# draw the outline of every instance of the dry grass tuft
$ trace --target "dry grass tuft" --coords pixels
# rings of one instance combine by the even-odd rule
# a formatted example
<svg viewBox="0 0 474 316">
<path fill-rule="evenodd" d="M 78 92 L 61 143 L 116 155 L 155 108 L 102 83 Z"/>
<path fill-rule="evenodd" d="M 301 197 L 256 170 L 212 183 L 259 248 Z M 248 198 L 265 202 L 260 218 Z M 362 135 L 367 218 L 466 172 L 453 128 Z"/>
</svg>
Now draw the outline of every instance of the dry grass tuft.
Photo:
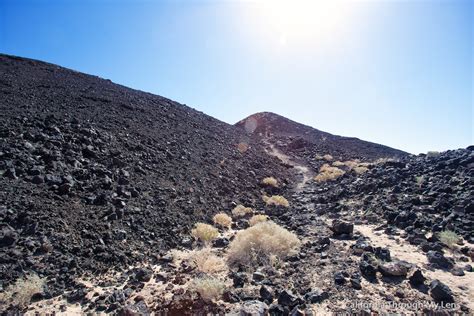
<svg viewBox="0 0 474 316">
<path fill-rule="evenodd" d="M 328 154 L 322 155 L 317 155 L 319 154 L 315 155 L 315 159 L 320 160 L 331 161 L 334 159 L 332 155 Z"/>
<path fill-rule="evenodd" d="M 266 215 L 258 214 L 253 216 L 250 218 L 249 223 L 250 226 L 253 226 L 259 223 L 264 222 L 268 220 L 268 216 Z"/>
<path fill-rule="evenodd" d="M 199 294 L 203 300 L 208 301 L 218 300 L 222 295 L 225 289 L 225 285 L 224 282 L 218 279 L 210 277 L 198 277 L 191 282 L 190 287 L 191 290 Z"/>
<path fill-rule="evenodd" d="M 368 171 L 368 167 L 364 166 L 356 166 L 358 167 L 354 167 L 353 169 L 356 174 L 360 174 L 359 175 L 364 173 Z"/>
<path fill-rule="evenodd" d="M 226 214 L 224 213 L 217 213 L 213 218 L 213 222 L 217 225 L 222 226 L 220 227 L 230 228 L 232 224 L 232 218 Z"/>
<path fill-rule="evenodd" d="M 337 167 L 345 166 L 345 163 L 340 161 L 336 161 L 332 163 L 332 166 Z"/>
<path fill-rule="evenodd" d="M 247 214 L 251 214 L 253 211 L 253 209 L 249 207 L 245 207 L 245 206 L 238 204 L 232 211 L 232 215 L 235 217 L 243 217 L 247 215 Z"/>
<path fill-rule="evenodd" d="M 336 161 L 331 165 L 334 167 L 346 167 L 350 170 L 352 170 L 356 173 L 358 174 L 362 174 L 368 171 L 368 167 L 372 165 L 371 163 L 366 163 L 360 162 L 359 158 L 354 160 L 350 160 L 342 162 L 340 161 Z"/>
<path fill-rule="evenodd" d="M 350 161 L 345 161 L 344 164 L 346 166 L 350 169 L 357 168 L 355 167 L 359 166 L 360 161 L 356 160 L 348 160 Z"/>
<path fill-rule="evenodd" d="M 199 271 L 208 274 L 216 274 L 223 271 L 227 269 L 226 263 L 222 257 L 219 257 L 212 253 L 211 249 L 206 247 L 202 249 L 193 251 L 189 254 L 188 261 L 193 263 Z"/>
<path fill-rule="evenodd" d="M 333 160 L 333 156 L 329 154 L 325 154 L 327 155 L 323 155 L 323 159 L 327 161 L 331 161 Z"/>
<path fill-rule="evenodd" d="M 46 281 L 45 278 L 41 278 L 35 274 L 29 274 L 23 278 L 17 279 L 15 283 L 7 288 L 4 292 L 0 294 L 0 301 L 16 306 L 22 309 L 28 306 L 30 302 L 33 295 L 38 293 L 42 293 Z"/>
<path fill-rule="evenodd" d="M 262 184 L 269 186 L 276 187 L 278 186 L 278 181 L 273 177 L 267 177 L 262 180 Z"/>
<path fill-rule="evenodd" d="M 323 172 L 334 170 L 335 167 L 332 167 L 328 164 L 323 164 L 320 168 L 321 169 L 318 171 Z"/>
<path fill-rule="evenodd" d="M 282 196 L 278 195 L 274 195 L 270 197 L 269 197 L 265 195 L 262 198 L 264 202 L 268 205 L 272 205 L 279 206 L 289 207 L 289 203 L 287 199 Z"/>
<path fill-rule="evenodd" d="M 249 267 L 256 264 L 270 264 L 273 257 L 277 259 L 283 259 L 297 252 L 301 244 L 297 236 L 291 232 L 271 221 L 264 221 L 237 233 L 236 237 L 229 246 L 228 255 L 228 264 L 235 265 L 241 264 Z"/>
<path fill-rule="evenodd" d="M 318 182 L 323 182 L 336 179 L 345 174 L 346 173 L 342 170 L 336 167 L 332 167 L 328 164 L 324 164 L 320 169 L 320 171 L 318 175 L 313 179 Z"/>
<path fill-rule="evenodd" d="M 204 243 L 208 243 L 218 237 L 219 233 L 217 229 L 214 227 L 208 224 L 202 223 L 197 223 L 194 229 L 192 229 L 191 234 L 194 237 L 204 242 Z"/>
</svg>

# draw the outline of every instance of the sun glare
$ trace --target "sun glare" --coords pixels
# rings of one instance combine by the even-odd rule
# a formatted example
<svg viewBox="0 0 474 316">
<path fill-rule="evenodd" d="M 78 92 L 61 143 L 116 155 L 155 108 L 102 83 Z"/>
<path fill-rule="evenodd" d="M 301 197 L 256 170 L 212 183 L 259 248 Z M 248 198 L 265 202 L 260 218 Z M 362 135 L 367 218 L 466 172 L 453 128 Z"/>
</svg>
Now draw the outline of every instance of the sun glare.
<svg viewBox="0 0 474 316">
<path fill-rule="evenodd" d="M 253 17 L 262 28 L 266 28 L 269 32 L 273 33 L 276 43 L 282 46 L 294 44 L 292 42 L 309 41 L 315 41 L 322 42 L 328 40 L 332 40 L 340 34 L 348 24 L 354 11 L 354 2 L 342 0 L 315 0 L 311 1 L 303 0 L 261 0 L 252 2 L 251 9 Z"/>
</svg>

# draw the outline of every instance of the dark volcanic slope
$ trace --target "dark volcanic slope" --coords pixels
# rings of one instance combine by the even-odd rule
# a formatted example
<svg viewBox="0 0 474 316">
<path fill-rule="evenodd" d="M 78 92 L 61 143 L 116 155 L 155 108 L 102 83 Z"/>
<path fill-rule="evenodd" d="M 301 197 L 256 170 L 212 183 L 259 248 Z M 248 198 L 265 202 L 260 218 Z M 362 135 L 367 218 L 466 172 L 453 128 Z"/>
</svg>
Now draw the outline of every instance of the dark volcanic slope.
<svg viewBox="0 0 474 316">
<path fill-rule="evenodd" d="M 236 123 L 236 126 L 243 128 L 250 133 L 256 133 L 279 139 L 285 139 L 284 143 L 288 143 L 288 138 L 292 138 L 287 148 L 295 155 L 299 155 L 305 157 L 313 157 L 317 154 L 321 155 L 330 154 L 340 160 L 354 159 L 373 160 L 378 158 L 397 157 L 407 156 L 407 153 L 402 151 L 378 144 L 361 140 L 357 138 L 337 136 L 293 121 L 279 115 L 269 112 L 262 112 L 250 116 Z"/>
<path fill-rule="evenodd" d="M 42 62 L 0 54 L 0 212 L 1 226 L 0 236 L 1 280 L 4 286 L 24 272 L 32 270 L 44 275 L 57 275 L 55 285 L 67 286 L 74 276 L 87 271 L 99 272 L 111 266 L 119 266 L 157 256 L 166 248 L 176 246 L 194 223 L 219 211 L 229 212 L 233 203 L 261 203 L 258 183 L 262 177 L 272 175 L 285 178 L 286 169 L 254 145 L 254 141 L 239 129 L 165 98 L 123 87 L 106 80 Z"/>
</svg>

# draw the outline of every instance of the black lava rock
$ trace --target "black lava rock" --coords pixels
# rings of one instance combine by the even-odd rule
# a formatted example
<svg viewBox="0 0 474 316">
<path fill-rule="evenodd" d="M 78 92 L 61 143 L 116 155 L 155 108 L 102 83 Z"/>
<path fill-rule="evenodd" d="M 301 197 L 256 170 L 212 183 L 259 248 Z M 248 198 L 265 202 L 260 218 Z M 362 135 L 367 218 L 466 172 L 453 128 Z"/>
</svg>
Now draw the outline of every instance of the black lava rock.
<svg viewBox="0 0 474 316">
<path fill-rule="evenodd" d="M 242 272 L 237 272 L 239 273 L 235 273 L 232 275 L 233 285 L 236 288 L 240 288 L 244 286 L 248 281 L 248 278 L 246 274 Z"/>
<path fill-rule="evenodd" d="M 426 255 L 430 263 L 441 269 L 451 269 L 454 265 L 454 263 L 452 259 L 444 257 L 444 256 L 441 252 L 435 251 L 429 251 Z"/>
<path fill-rule="evenodd" d="M 135 279 L 140 282 L 149 282 L 153 274 L 153 272 L 151 269 L 145 268 L 140 268 L 136 270 L 135 275 Z"/>
<path fill-rule="evenodd" d="M 278 304 L 282 305 L 283 306 L 287 306 L 291 308 L 298 304 L 300 300 L 299 299 L 298 297 L 291 292 L 286 290 L 283 290 L 278 296 Z"/>
<path fill-rule="evenodd" d="M 274 296 L 274 294 L 272 290 L 268 286 L 262 285 L 259 291 L 261 299 L 265 302 L 269 304 L 273 302 Z"/>
<path fill-rule="evenodd" d="M 452 292 L 451 291 L 449 287 L 440 281 L 438 280 L 433 280 L 430 284 L 430 295 L 432 296 L 435 301 L 442 302 L 452 302 L 454 301 Z"/>
<path fill-rule="evenodd" d="M 338 235 L 347 234 L 349 235 L 353 233 L 354 224 L 346 222 L 337 219 L 332 222 L 331 230 L 333 231 L 334 235 Z"/>
<path fill-rule="evenodd" d="M 329 293 L 325 291 L 319 289 L 315 289 L 310 292 L 306 293 L 304 296 L 304 298 L 306 302 L 314 304 L 315 303 L 319 303 L 323 301 L 328 298 L 329 298 Z"/>
<path fill-rule="evenodd" d="M 363 276 L 369 280 L 375 280 L 378 266 L 375 265 L 370 259 L 370 257 L 365 254 L 364 254 L 359 264 L 359 268 L 362 275 Z"/>
<path fill-rule="evenodd" d="M 336 272 L 334 275 L 334 281 L 336 285 L 342 285 L 346 283 L 346 280 L 343 273 L 341 272 Z"/>
<path fill-rule="evenodd" d="M 426 280 L 421 271 L 422 270 L 416 269 L 413 274 L 409 277 L 409 281 L 411 285 L 418 286 L 424 284 L 424 283 Z"/>
</svg>

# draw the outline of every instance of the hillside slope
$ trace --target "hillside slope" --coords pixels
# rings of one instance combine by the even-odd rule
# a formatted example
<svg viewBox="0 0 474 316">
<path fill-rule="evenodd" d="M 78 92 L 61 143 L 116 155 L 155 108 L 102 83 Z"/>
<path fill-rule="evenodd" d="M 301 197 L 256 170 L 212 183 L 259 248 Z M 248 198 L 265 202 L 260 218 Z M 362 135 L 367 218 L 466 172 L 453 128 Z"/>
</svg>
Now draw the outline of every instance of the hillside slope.
<svg viewBox="0 0 474 316">
<path fill-rule="evenodd" d="M 197 220 L 208 219 L 214 214 L 221 211 L 229 212 L 236 203 L 261 203 L 258 183 L 264 176 L 275 175 L 285 179 L 286 170 L 277 159 L 264 154 L 263 150 L 255 146 L 254 140 L 236 128 L 183 105 L 162 97 L 124 87 L 103 79 L 38 61 L 0 54 L 0 230 L 1 283 L 5 286 L 28 270 L 53 277 L 51 290 L 59 293 L 79 275 L 90 271 L 98 272 L 136 262 L 157 258 L 167 249 L 188 242 L 184 237 Z"/>
<path fill-rule="evenodd" d="M 405 152 L 382 145 L 361 140 L 357 138 L 337 136 L 293 121 L 277 114 L 269 112 L 260 112 L 252 115 L 234 124 L 251 134 L 255 133 L 274 138 L 277 144 L 279 140 L 283 144 L 296 155 L 304 157 L 313 157 L 318 154 L 321 155 L 329 154 L 340 160 L 356 159 L 367 160 L 374 160 L 379 158 L 398 157 L 409 155 Z"/>
</svg>

